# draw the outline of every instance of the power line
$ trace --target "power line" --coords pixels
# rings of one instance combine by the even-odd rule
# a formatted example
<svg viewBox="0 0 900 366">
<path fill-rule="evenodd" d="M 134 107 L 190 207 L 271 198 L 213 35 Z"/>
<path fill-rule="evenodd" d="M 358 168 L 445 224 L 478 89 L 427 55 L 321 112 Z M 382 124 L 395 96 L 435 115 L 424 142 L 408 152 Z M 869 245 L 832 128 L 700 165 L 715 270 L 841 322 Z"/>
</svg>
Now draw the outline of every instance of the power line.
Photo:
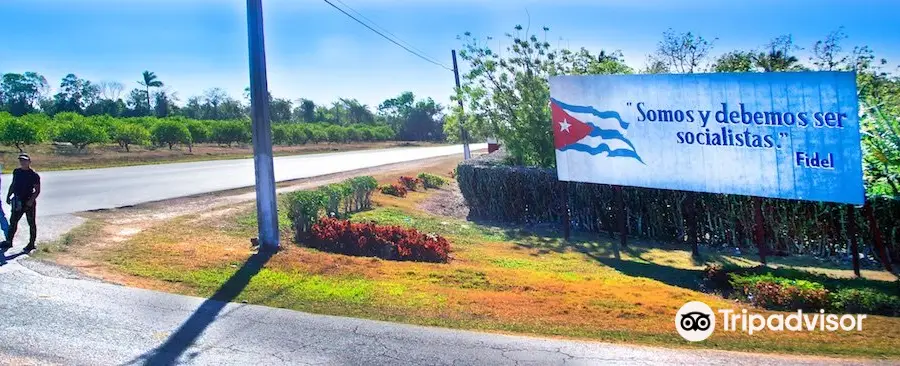
<svg viewBox="0 0 900 366">
<path fill-rule="evenodd" d="M 397 40 L 398 42 L 402 43 L 407 46 L 411 49 L 421 54 L 425 54 L 425 52 L 417 48 L 413 45 L 409 43 L 404 41 L 399 37 L 383 27 L 380 26 L 375 22 L 344 2 L 340 0 L 334 0 L 345 8 L 352 12 L 376 28 Z M 429 57 L 427 58 L 434 60 L 433 58 Z"/>
<path fill-rule="evenodd" d="M 329 0 L 323 0 L 328 4 L 342 13 L 389 41 L 402 48 L 408 52 L 428 62 L 441 67 L 449 71 L 453 71 L 454 70 L 420 53 L 415 51 L 404 45 L 392 38 L 388 36 L 352 15 L 343 9 L 337 6 Z"/>
</svg>

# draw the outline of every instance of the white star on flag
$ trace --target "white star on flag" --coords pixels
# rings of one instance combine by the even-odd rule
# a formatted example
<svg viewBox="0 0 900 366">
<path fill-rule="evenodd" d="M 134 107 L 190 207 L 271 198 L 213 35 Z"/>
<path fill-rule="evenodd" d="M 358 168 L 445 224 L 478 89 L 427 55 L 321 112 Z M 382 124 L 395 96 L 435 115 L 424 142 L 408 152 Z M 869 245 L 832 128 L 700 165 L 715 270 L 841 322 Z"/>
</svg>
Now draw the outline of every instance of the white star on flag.
<svg viewBox="0 0 900 366">
<path fill-rule="evenodd" d="M 562 119 L 564 120 L 561 122 L 559 122 L 560 126 L 560 131 L 569 132 L 569 129 L 571 125 L 572 124 L 568 123 L 566 119 Z"/>
</svg>

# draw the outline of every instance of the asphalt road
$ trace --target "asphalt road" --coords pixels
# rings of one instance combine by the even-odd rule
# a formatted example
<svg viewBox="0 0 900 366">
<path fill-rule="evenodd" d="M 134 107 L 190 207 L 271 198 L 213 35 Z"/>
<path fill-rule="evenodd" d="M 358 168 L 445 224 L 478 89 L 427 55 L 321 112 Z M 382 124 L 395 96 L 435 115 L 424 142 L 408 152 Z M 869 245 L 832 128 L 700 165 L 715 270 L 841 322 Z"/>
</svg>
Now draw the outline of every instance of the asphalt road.
<svg viewBox="0 0 900 366">
<path fill-rule="evenodd" d="M 252 305 L 229 303 L 118 286 L 77 278 L 75 274 L 38 262 L 26 261 L 0 267 L 0 364 L 119 365 L 392 365 L 611 365 L 620 364 L 661 365 L 796 365 L 849 364 L 853 361 L 786 357 L 703 350 L 680 350 L 478 333 L 318 315 Z"/>
<path fill-rule="evenodd" d="M 253 159 L 241 159 L 98 169 L 48 172 L 40 173 L 40 162 L 36 161 L 33 167 L 41 174 L 42 188 L 38 209 L 39 216 L 50 216 L 119 207 L 198 194 L 253 186 L 255 182 Z M 285 181 L 420 159 L 458 154 L 462 155 L 462 145 L 455 146 L 398 148 L 280 157 L 274 159 L 276 181 Z M 0 186 L 4 198 L 11 179 L 10 174 L 2 175 Z M 487 144 L 471 144 L 472 150 L 485 149 Z M 4 209 L 8 214 L 9 208 L 4 204 Z"/>
</svg>

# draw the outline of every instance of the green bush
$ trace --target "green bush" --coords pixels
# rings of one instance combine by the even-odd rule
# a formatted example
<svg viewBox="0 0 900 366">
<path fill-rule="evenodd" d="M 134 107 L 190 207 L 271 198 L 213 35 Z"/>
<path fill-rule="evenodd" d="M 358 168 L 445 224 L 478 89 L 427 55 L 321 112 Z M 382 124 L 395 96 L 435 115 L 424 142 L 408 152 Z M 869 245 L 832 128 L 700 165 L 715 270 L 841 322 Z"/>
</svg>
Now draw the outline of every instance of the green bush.
<svg viewBox="0 0 900 366">
<path fill-rule="evenodd" d="M 103 127 L 81 120 L 76 120 L 62 125 L 55 139 L 62 142 L 69 142 L 79 150 L 83 150 L 90 144 L 104 143 L 110 140 L 106 131 Z"/>
<path fill-rule="evenodd" d="M 112 139 L 128 152 L 130 152 L 130 145 L 143 145 L 148 143 L 151 138 L 150 133 L 147 129 L 140 125 L 124 123 L 119 123 L 114 126 L 112 133 Z"/>
<path fill-rule="evenodd" d="M 329 136 L 328 135 L 325 131 L 320 128 L 315 128 L 310 130 L 310 141 L 314 142 L 315 143 L 324 142 L 329 140 Z"/>
<path fill-rule="evenodd" d="M 356 177 L 348 180 L 347 183 L 350 186 L 353 193 L 352 198 L 353 203 L 351 208 L 355 211 L 365 210 L 371 208 L 371 195 L 378 187 L 377 181 L 374 177 L 368 176 L 362 176 L 360 177 Z"/>
<path fill-rule="evenodd" d="M 187 127 L 181 122 L 174 120 L 164 120 L 153 126 L 152 134 L 154 141 L 159 144 L 166 144 L 170 150 L 177 144 L 181 144 L 190 145 L 192 143 L 191 134 Z"/>
<path fill-rule="evenodd" d="M 342 213 L 340 212 L 341 204 L 346 202 L 351 193 L 351 189 L 349 185 L 345 183 L 334 183 L 336 184 L 331 184 L 320 187 L 319 190 L 327 198 L 326 205 L 326 213 L 331 217 L 341 217 Z M 345 209 L 344 214 L 349 212 Z"/>
<path fill-rule="evenodd" d="M 187 128 L 190 133 L 192 143 L 205 143 L 209 142 L 212 134 L 210 126 L 206 123 L 202 121 L 196 120 L 189 120 L 186 124 Z"/>
<path fill-rule="evenodd" d="M 424 188 L 428 189 L 431 188 L 440 188 L 448 182 L 444 178 L 433 174 L 423 172 L 418 175 L 419 180 L 423 183 Z"/>
<path fill-rule="evenodd" d="M 735 298 L 767 309 L 793 311 L 799 309 L 814 311 L 822 309 L 838 313 L 861 313 L 891 316 L 900 316 L 900 287 L 897 282 L 893 283 L 862 279 L 852 279 L 834 278 L 795 269 L 784 268 L 724 266 L 713 264 L 704 269 L 704 287 L 708 290 L 720 292 L 725 296 Z"/>
<path fill-rule="evenodd" d="M 328 198 L 323 192 L 316 190 L 311 191 L 299 191 L 291 193 L 288 197 L 288 217 L 292 224 L 295 235 L 295 241 L 299 241 L 305 239 L 310 232 L 311 227 L 312 227 L 326 208 Z"/>
<path fill-rule="evenodd" d="M 45 115 L 28 115 L 25 117 L 15 118 L 5 112 L 0 112 L 0 144 L 15 146 L 20 152 L 24 151 L 24 147 L 28 145 L 33 145 L 44 141 L 46 136 L 45 132 L 48 125 L 48 121 Z"/>
<path fill-rule="evenodd" d="M 867 288 L 860 289 L 841 289 L 831 294 L 831 304 L 833 309 L 838 312 L 847 313 L 860 313 L 890 316 L 900 316 L 900 297 L 896 296 L 892 296 Z"/>
<path fill-rule="evenodd" d="M 272 141 L 274 145 L 291 145 L 288 130 L 288 125 L 274 125 L 272 128 Z"/>
<path fill-rule="evenodd" d="M 235 143 L 248 143 L 251 139 L 251 132 L 248 125 L 246 123 L 239 121 L 223 121 L 221 122 L 216 122 L 211 125 L 211 139 L 216 143 L 230 146 Z"/>
<path fill-rule="evenodd" d="M 347 138 L 347 129 L 341 126 L 331 125 L 325 129 L 327 136 L 328 141 L 338 143 L 346 142 Z"/>
<path fill-rule="evenodd" d="M 800 309 L 811 311 L 829 308 L 829 294 L 822 284 L 805 280 L 776 277 L 769 273 L 758 275 L 743 275 L 735 273 L 729 274 L 731 285 L 753 305 L 768 309 L 790 311 Z"/>
</svg>

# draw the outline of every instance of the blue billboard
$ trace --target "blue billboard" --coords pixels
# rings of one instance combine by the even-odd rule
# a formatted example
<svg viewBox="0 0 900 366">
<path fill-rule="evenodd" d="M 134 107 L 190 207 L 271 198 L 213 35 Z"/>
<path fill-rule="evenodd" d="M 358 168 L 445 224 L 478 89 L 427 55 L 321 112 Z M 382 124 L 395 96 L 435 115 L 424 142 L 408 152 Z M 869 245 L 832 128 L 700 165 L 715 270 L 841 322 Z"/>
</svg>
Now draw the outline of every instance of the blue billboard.
<svg viewBox="0 0 900 366">
<path fill-rule="evenodd" d="M 782 72 L 778 73 L 742 73 L 558 76 L 550 78 L 551 109 L 559 180 L 665 189 L 856 204 L 864 203 L 857 91 L 854 72 Z"/>
</svg>

